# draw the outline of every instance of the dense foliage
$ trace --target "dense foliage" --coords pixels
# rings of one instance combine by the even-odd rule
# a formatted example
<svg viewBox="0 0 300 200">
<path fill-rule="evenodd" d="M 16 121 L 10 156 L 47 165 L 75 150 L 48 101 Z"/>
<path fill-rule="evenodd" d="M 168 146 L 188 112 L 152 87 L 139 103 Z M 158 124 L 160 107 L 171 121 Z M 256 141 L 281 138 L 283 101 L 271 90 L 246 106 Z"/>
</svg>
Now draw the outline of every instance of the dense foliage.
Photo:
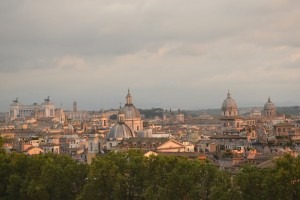
<svg viewBox="0 0 300 200">
<path fill-rule="evenodd" d="M 41 199 L 45 200 L 49 199 L 91 199 L 175 199 L 225 199 L 273 199 L 300 199 L 300 158 L 294 158 L 288 155 L 276 160 L 275 168 L 269 169 L 260 169 L 253 166 L 244 166 L 235 176 L 219 170 L 211 164 L 206 162 L 169 156 L 156 156 L 144 157 L 142 153 L 137 151 L 131 151 L 122 153 L 110 153 L 101 157 L 96 157 L 91 165 L 79 164 L 68 156 L 51 154 L 31 156 L 27 156 L 23 154 L 10 154 L 0 153 L 0 199 Z"/>
<path fill-rule="evenodd" d="M 9 155 L 5 154 L 0 154 L 0 199 L 42 199 L 75 199 L 82 189 L 84 185 L 84 180 L 88 172 L 88 166 L 84 164 L 79 164 L 70 157 L 61 155 L 49 154 L 32 156 L 28 156 L 23 154 L 13 154 Z"/>
</svg>

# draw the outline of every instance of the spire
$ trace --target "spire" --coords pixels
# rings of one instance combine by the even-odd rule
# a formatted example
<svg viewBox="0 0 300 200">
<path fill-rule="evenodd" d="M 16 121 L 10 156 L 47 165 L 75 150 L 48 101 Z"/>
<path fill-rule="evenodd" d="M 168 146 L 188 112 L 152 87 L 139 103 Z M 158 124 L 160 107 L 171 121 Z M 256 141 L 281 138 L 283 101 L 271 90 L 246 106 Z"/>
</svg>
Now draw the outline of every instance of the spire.
<svg viewBox="0 0 300 200">
<path fill-rule="evenodd" d="M 130 91 L 128 88 L 128 93 L 126 97 L 126 100 L 128 105 L 132 104 L 132 97 L 130 93 Z"/>
<path fill-rule="evenodd" d="M 270 95 L 268 98 L 268 102 L 270 103 L 271 102 Z"/>
<path fill-rule="evenodd" d="M 120 109 L 118 115 L 118 123 L 123 123 L 124 121 L 125 116 L 123 112 L 122 113 L 121 102 L 120 104 Z"/>
<path fill-rule="evenodd" d="M 227 98 L 231 98 L 230 95 L 230 91 L 228 89 Z"/>
</svg>

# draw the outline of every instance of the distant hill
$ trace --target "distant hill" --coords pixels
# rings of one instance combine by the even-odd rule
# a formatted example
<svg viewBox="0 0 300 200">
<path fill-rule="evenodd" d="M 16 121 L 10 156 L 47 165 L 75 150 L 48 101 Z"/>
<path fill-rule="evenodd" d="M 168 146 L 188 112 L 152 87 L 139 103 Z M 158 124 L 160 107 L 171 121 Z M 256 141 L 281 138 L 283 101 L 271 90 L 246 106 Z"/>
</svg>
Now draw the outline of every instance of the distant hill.
<svg viewBox="0 0 300 200">
<path fill-rule="evenodd" d="M 288 107 L 276 107 L 276 112 L 279 114 L 283 114 L 287 115 L 294 116 L 300 115 L 300 106 L 290 106 Z M 203 112 L 205 112 L 212 116 L 216 117 L 221 115 L 221 109 L 205 109 L 201 110 L 190 110 L 186 112 L 190 113 L 193 116 L 198 116 Z M 239 107 L 240 114 L 243 114 L 248 113 L 251 111 L 252 107 L 241 107 L 240 109 Z M 263 110 L 263 108 L 259 108 L 257 109 Z"/>
<path fill-rule="evenodd" d="M 294 106 L 290 107 L 277 107 L 277 113 L 288 115 L 294 116 L 296 115 L 300 115 L 300 106 Z"/>
</svg>

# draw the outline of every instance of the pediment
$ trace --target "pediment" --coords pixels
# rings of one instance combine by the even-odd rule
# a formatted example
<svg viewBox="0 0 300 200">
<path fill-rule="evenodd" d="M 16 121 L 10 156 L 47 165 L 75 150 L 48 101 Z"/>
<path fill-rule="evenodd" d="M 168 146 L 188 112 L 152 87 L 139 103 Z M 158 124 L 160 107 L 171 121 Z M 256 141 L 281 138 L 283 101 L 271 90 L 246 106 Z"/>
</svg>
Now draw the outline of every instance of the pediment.
<svg viewBox="0 0 300 200">
<path fill-rule="evenodd" d="M 158 147 L 157 146 L 157 150 L 163 149 L 174 148 L 184 148 L 184 145 L 176 141 L 170 140 L 164 143 Z"/>
</svg>

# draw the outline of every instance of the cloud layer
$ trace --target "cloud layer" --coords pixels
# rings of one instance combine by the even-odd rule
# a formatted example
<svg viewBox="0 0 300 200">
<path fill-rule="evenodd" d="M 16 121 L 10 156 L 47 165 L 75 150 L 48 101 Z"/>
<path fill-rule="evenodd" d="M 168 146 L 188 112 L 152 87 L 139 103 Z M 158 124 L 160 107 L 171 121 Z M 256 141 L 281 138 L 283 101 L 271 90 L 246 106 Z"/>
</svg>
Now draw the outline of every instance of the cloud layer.
<svg viewBox="0 0 300 200">
<path fill-rule="evenodd" d="M 145 108 L 154 107 L 193 109 L 198 108 L 219 107 L 226 96 L 227 89 L 231 90 L 232 95 L 240 106 L 262 106 L 269 95 L 279 105 L 299 104 L 300 66 L 300 0 L 259 0 L 243 2 L 238 0 L 216 1 L 206 1 L 192 0 L 185 2 L 177 0 L 147 0 L 143 1 L 137 0 L 122 1 L 112 0 L 76 1 L 78 0 L 28 1 L 5 0 L 0 2 L 0 74 L 1 86 L 0 111 L 6 111 L 12 99 L 17 97 L 25 104 L 38 103 L 48 95 L 58 106 L 62 103 L 65 108 L 70 108 L 74 99 L 82 109 L 116 108 L 124 99 L 128 87 L 131 88 L 136 106 Z"/>
</svg>

